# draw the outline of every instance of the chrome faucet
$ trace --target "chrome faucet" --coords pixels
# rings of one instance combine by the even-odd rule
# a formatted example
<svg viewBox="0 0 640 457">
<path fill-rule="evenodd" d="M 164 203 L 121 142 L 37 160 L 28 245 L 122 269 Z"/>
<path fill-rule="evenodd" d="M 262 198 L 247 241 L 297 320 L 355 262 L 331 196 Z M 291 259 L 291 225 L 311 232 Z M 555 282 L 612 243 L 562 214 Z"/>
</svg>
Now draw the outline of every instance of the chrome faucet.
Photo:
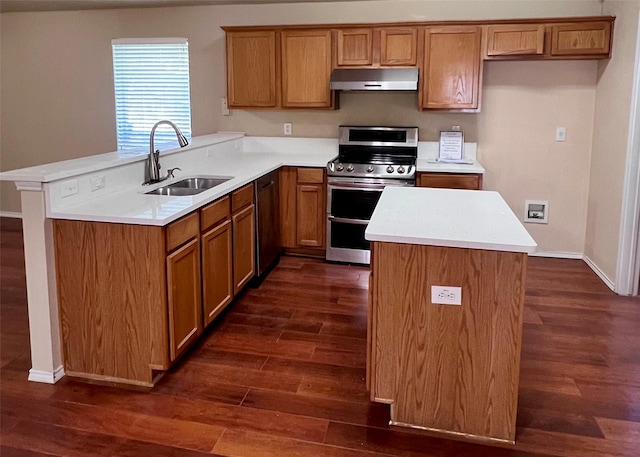
<svg viewBox="0 0 640 457">
<path fill-rule="evenodd" d="M 187 146 L 189 143 L 187 139 L 173 122 L 166 120 L 161 120 L 154 125 L 150 134 L 150 146 L 149 157 L 148 155 L 145 177 L 145 184 L 151 184 L 156 183 L 165 179 L 160 177 L 159 150 L 155 150 L 154 143 L 154 137 L 157 127 L 163 124 L 171 126 L 174 130 L 181 148 Z"/>
</svg>

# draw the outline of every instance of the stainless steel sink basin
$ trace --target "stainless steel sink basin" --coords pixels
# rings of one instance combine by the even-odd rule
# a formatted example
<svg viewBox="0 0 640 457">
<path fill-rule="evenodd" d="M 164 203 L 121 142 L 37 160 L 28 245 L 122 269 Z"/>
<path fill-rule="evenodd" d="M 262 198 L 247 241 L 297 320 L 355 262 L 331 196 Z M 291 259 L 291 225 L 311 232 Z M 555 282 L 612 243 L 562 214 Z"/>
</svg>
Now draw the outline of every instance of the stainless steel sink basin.
<svg viewBox="0 0 640 457">
<path fill-rule="evenodd" d="M 234 178 L 229 176 L 198 176 L 194 177 L 186 178 L 176 182 L 171 183 L 148 192 L 145 193 L 147 194 L 173 196 L 182 196 L 195 195 L 225 182 Z"/>
</svg>

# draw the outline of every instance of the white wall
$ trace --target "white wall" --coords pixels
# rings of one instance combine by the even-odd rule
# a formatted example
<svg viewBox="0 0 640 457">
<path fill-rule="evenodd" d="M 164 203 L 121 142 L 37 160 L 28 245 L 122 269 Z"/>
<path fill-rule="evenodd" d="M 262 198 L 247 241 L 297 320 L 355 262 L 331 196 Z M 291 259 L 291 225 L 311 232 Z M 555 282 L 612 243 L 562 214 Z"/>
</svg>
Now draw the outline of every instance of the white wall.
<svg viewBox="0 0 640 457">
<path fill-rule="evenodd" d="M 630 106 L 640 3 L 640 1 L 606 1 L 604 5 L 604 14 L 616 15 L 613 55 L 611 59 L 600 63 L 598 71 L 592 157 L 588 211 L 586 231 L 585 254 L 610 281 L 615 280 L 621 216 L 621 208 L 627 152 L 629 139 Z"/>
<path fill-rule="evenodd" d="M 190 45 L 193 133 L 199 135 L 221 130 L 242 130 L 251 135 L 281 136 L 283 122 L 292 122 L 294 136 L 335 137 L 340 123 L 419 125 L 421 140 L 436 140 L 440 129 L 461 124 L 467 140 L 479 142 L 479 157 L 487 169 L 485 188 L 500 191 L 520 218 L 525 198 L 550 200 L 549 225 L 527 225 L 542 251 L 581 253 L 584 245 L 597 69 L 596 61 L 516 62 L 487 62 L 485 66 L 482 112 L 478 114 L 449 114 L 417 111 L 417 94 L 342 94 L 339 111 L 233 111 L 230 117 L 220 116 L 220 98 L 225 96 L 224 35 L 219 26 L 226 25 L 406 21 L 600 15 L 602 6 L 598 0 L 574 1 L 385 1 L 235 6 L 189 7 L 102 11 L 34 13 L 5 13 L 1 15 L 1 52 L 2 80 L 0 84 L 2 134 L 0 167 L 5 170 L 115 150 L 116 146 L 110 40 L 114 38 L 172 36 L 188 37 Z M 19 199 L 9 184 L 1 186 L 0 207 L 5 211 L 19 211 Z M 567 126 L 567 143 L 554 143 L 555 126 Z"/>
</svg>

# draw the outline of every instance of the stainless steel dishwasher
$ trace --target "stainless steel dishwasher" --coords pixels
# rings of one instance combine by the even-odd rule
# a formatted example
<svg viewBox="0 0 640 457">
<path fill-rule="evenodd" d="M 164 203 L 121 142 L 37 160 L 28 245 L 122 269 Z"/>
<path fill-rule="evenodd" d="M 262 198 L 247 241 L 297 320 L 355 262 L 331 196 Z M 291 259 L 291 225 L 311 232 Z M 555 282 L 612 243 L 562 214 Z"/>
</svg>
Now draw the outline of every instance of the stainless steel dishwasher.
<svg viewBox="0 0 640 457">
<path fill-rule="evenodd" d="M 256 182 L 255 190 L 256 212 L 256 275 L 252 283 L 257 286 L 264 278 L 271 268 L 277 264 L 281 253 L 280 238 L 280 216 L 279 193 L 279 171 L 275 170 L 259 178 Z"/>
</svg>

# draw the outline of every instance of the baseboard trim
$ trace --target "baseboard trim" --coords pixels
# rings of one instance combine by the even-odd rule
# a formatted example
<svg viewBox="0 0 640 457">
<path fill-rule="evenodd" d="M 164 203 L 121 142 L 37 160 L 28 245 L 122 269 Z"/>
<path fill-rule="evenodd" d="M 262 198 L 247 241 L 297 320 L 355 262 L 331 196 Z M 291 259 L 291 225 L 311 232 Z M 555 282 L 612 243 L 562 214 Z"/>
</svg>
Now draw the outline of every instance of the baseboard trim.
<svg viewBox="0 0 640 457">
<path fill-rule="evenodd" d="M 583 258 L 584 261 L 596 274 L 612 291 L 616 292 L 615 287 L 615 283 L 609 278 L 607 276 L 590 258 L 585 255 Z"/>
<path fill-rule="evenodd" d="M 58 381 L 65 376 L 64 367 L 61 365 L 52 372 L 30 369 L 29 372 L 28 380 L 34 382 L 46 383 L 50 384 L 54 384 Z"/>
<path fill-rule="evenodd" d="M 0 211 L 0 217 L 15 218 L 22 219 L 22 213 L 16 212 L 4 211 Z"/>
<path fill-rule="evenodd" d="M 575 259 L 582 260 L 584 257 L 582 253 L 568 252 L 541 251 L 537 251 L 528 255 L 538 257 L 558 258 L 571 259 Z"/>
</svg>

